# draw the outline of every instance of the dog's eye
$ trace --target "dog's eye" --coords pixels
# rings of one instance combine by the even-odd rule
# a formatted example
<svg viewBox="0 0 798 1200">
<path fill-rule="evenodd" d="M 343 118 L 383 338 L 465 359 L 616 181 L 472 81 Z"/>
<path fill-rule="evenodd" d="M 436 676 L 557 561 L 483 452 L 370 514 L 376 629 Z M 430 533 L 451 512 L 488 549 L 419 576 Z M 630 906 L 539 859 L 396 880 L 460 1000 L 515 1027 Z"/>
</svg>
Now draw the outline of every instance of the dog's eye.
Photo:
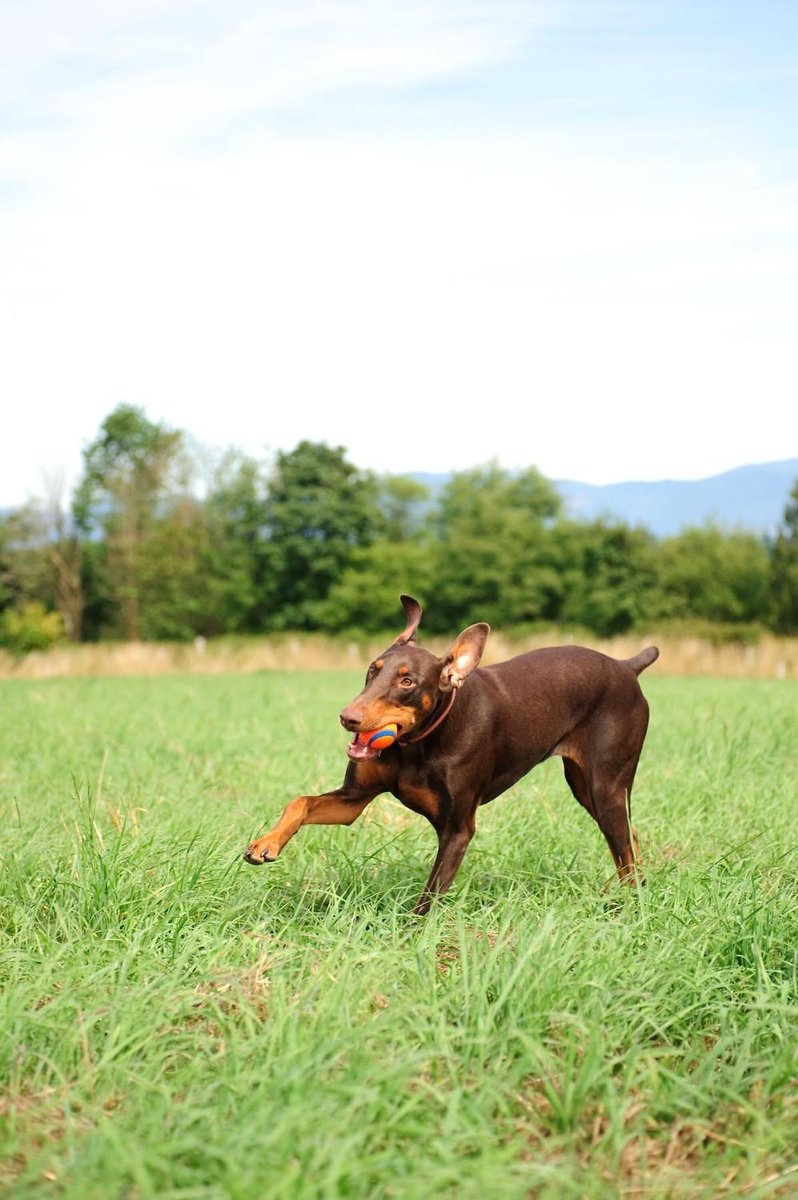
<svg viewBox="0 0 798 1200">
<path fill-rule="evenodd" d="M 415 686 L 414 680 L 408 676 L 403 676 L 399 682 L 400 686 L 406 689 Z"/>
</svg>

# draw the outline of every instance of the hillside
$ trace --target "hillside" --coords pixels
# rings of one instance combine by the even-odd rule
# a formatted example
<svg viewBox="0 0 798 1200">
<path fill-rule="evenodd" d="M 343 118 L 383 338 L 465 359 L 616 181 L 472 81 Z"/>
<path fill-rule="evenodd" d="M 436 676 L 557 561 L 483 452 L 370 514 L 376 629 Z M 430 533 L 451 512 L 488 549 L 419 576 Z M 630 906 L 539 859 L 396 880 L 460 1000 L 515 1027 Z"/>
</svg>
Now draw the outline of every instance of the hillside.
<svg viewBox="0 0 798 1200">
<path fill-rule="evenodd" d="M 604 485 L 596 485 L 570 480 L 552 480 L 563 498 L 566 514 L 577 518 L 594 519 L 601 517 L 615 518 L 634 526 L 644 526 L 657 536 L 670 536 L 685 528 L 715 522 L 725 529 L 742 528 L 761 534 L 773 534 L 781 521 L 789 495 L 798 478 L 798 457 L 775 462 L 742 466 L 720 474 L 697 480 L 634 481 Z M 446 475 L 419 474 L 413 475 L 434 490 L 446 482 Z"/>
<path fill-rule="evenodd" d="M 630 482 L 598 486 L 572 481 L 555 481 L 571 515 L 592 518 L 608 514 L 634 525 L 642 525 L 658 536 L 667 536 L 687 527 L 713 521 L 725 528 L 741 527 L 764 534 L 772 534 L 781 522 L 789 494 L 798 477 L 798 457 L 777 462 L 744 466 L 704 479 L 685 481 Z"/>
</svg>

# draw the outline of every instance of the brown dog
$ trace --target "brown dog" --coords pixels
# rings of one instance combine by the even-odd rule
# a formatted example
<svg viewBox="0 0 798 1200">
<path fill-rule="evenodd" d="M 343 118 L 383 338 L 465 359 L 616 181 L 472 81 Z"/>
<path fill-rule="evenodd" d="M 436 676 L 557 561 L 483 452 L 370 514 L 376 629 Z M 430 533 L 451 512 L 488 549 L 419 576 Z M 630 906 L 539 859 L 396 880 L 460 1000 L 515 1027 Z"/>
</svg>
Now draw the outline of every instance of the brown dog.
<svg viewBox="0 0 798 1200">
<path fill-rule="evenodd" d="M 496 665 L 478 667 L 490 629 L 486 623 L 472 624 L 458 636 L 449 652 L 441 658 L 413 644 L 423 610 L 412 597 L 401 596 L 408 625 L 385 652 L 370 665 L 363 690 L 340 714 L 341 724 L 355 735 L 347 750 L 350 759 L 342 787 L 320 795 L 299 797 L 288 804 L 274 829 L 249 845 L 243 857 L 253 865 L 274 861 L 286 844 L 304 824 L 351 824 L 377 795 L 386 791 L 429 820 L 438 834 L 439 851 L 415 912 L 427 913 L 433 897 L 448 891 L 475 830 L 476 809 L 504 792 L 540 762 L 556 754 L 564 760 L 565 777 L 575 797 L 597 822 L 608 843 L 621 881 L 636 881 L 637 841 L 629 822 L 631 789 L 647 728 L 649 709 L 636 677 L 658 657 L 658 648 L 651 646 L 623 662 L 587 648 L 571 646 L 533 650 Z M 358 734 L 396 724 L 399 738 L 381 751 L 365 744 Z"/>
</svg>

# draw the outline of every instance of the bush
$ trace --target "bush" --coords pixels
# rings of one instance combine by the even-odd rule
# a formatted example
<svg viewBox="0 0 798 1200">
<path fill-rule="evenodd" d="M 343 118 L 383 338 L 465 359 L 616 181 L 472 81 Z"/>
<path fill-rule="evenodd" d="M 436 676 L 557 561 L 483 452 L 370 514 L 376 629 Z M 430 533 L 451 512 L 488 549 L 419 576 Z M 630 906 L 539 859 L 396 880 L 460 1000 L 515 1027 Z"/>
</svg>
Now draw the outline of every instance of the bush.
<svg viewBox="0 0 798 1200">
<path fill-rule="evenodd" d="M 45 610 L 44 605 L 37 601 L 27 602 L 21 609 L 7 609 L 0 617 L 0 644 L 15 654 L 24 654 L 31 651 L 47 649 L 63 638 L 65 634 L 63 619 L 59 613 Z"/>
</svg>

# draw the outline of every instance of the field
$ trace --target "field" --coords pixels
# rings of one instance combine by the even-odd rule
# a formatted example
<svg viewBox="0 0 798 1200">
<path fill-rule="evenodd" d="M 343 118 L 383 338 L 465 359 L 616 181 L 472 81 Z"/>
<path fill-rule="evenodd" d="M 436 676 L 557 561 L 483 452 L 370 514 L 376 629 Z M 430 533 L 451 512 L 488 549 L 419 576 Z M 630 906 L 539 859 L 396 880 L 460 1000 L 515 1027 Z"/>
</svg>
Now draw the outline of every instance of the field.
<svg viewBox="0 0 798 1200">
<path fill-rule="evenodd" d="M 604 840 L 566 788 L 558 760 L 548 763 L 482 812 L 478 832 L 450 894 L 421 921 L 409 915 L 433 858 L 433 830 L 389 798 L 380 798 L 352 828 L 305 828 L 272 867 L 253 869 L 240 860 L 244 847 L 295 794 L 338 784 L 346 759 L 336 713 L 361 682 L 359 670 L 0 681 L 0 798 L 2 802 L 2 1097 L 0 1101 L 0 1189 L 15 1197 L 179 1198 L 436 1198 L 784 1197 L 798 1195 L 798 680 L 675 678 L 654 668 L 643 677 L 653 719 L 633 801 L 649 883 L 638 891 L 618 889 Z"/>
</svg>

